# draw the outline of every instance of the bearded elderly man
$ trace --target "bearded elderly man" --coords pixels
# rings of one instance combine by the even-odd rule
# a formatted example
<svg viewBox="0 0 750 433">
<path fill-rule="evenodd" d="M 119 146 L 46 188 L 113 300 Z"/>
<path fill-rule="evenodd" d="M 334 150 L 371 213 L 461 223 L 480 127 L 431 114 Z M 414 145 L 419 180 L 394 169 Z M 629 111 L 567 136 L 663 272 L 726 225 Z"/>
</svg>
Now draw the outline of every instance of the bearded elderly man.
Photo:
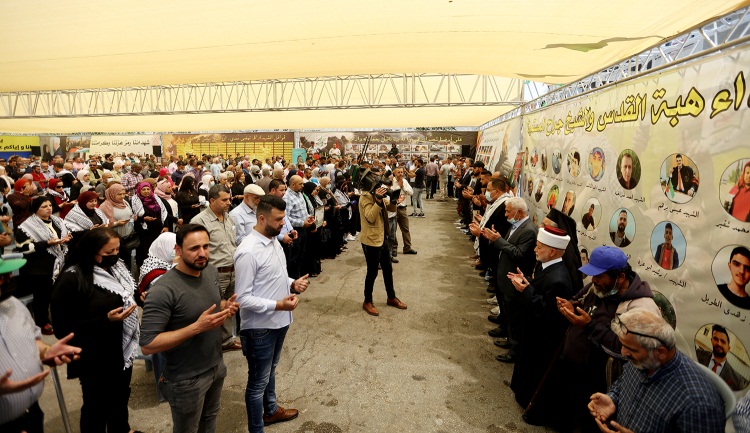
<svg viewBox="0 0 750 433">
<path fill-rule="evenodd" d="M 254 184 L 250 184 L 245 187 L 243 191 L 244 193 L 243 202 L 229 213 L 229 215 L 235 223 L 237 237 L 236 238 L 236 245 L 240 245 L 242 241 L 253 229 L 257 222 L 257 215 L 256 213 L 258 204 L 262 196 L 266 194 L 262 188 Z"/>
<path fill-rule="evenodd" d="M 521 296 L 518 305 L 521 310 L 521 332 L 519 336 L 518 359 L 512 374 L 511 388 L 514 392 L 516 400 L 522 408 L 527 408 L 554 355 L 560 346 L 567 327 L 567 320 L 556 311 L 556 297 L 569 299 L 575 292 L 569 272 L 562 258 L 572 238 L 563 230 L 549 226 L 545 226 L 538 231 L 535 249 L 536 259 L 540 264 L 528 280 L 520 270 L 508 273 L 508 278 Z M 524 415 L 527 419 L 539 411 L 527 411 Z M 503 342 L 495 341 L 499 347 L 506 347 Z"/>
<path fill-rule="evenodd" d="M 641 280 L 628 263 L 628 258 L 618 247 L 603 246 L 592 250 L 589 262 L 578 270 L 591 277 L 591 281 L 570 300 L 558 297 L 557 302 L 558 311 L 570 322 L 552 377 L 541 386 L 550 386 L 537 395 L 535 404 L 545 405 L 553 414 L 547 413 L 548 417 L 555 417 L 558 423 L 581 424 L 584 432 L 596 431 L 597 427 L 585 408 L 591 394 L 606 391 L 606 366 L 610 356 L 619 358 L 622 346 L 616 335 L 610 328 L 611 321 L 617 315 L 636 308 L 646 309 L 660 316 L 660 311 L 654 301 L 652 292 L 647 282 Z"/>
<path fill-rule="evenodd" d="M 724 404 L 721 397 L 699 366 L 675 348 L 675 332 L 665 320 L 650 311 L 635 309 L 614 317 L 610 329 L 617 335 L 622 347 L 621 352 L 630 362 L 624 367 L 623 374 L 610 388 L 607 394 L 596 393 L 591 396 L 588 408 L 601 431 L 605 433 L 647 432 L 651 433 L 674 432 L 707 433 L 725 432 Z"/>
</svg>

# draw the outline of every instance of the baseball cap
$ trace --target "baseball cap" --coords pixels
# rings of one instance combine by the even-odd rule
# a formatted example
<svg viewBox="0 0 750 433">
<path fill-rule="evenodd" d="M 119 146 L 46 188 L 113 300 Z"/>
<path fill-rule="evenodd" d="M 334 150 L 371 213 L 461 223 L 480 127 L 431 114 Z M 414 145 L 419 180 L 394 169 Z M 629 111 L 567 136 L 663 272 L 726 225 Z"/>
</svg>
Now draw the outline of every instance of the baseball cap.
<svg viewBox="0 0 750 433">
<path fill-rule="evenodd" d="M 612 246 L 603 246 L 595 249 L 590 253 L 589 263 L 579 268 L 579 271 L 590 276 L 596 276 L 611 270 L 618 270 L 623 269 L 627 266 L 628 258 L 619 248 Z"/>
</svg>

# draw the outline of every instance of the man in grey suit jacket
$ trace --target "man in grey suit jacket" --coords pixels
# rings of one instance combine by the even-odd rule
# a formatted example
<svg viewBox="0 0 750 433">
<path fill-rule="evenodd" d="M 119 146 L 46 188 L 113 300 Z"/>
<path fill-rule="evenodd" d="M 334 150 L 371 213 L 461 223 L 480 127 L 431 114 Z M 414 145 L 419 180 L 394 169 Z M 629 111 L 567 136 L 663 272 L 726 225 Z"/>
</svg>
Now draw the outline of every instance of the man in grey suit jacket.
<svg viewBox="0 0 750 433">
<path fill-rule="evenodd" d="M 497 267 L 497 299 L 500 305 L 502 321 L 500 328 L 507 330 L 507 338 L 501 338 L 501 342 L 506 340 L 508 352 L 496 357 L 499 362 L 514 362 L 517 354 L 518 339 L 522 333 L 523 321 L 520 315 L 523 310 L 519 305 L 520 295 L 507 277 L 509 272 L 517 273 L 519 268 L 524 275 L 531 275 L 536 265 L 536 258 L 534 250 L 536 245 L 537 229 L 529 217 L 527 205 L 523 198 L 515 197 L 505 201 L 505 214 L 507 219 L 511 224 L 510 230 L 502 236 L 491 227 L 482 229 L 482 235 L 495 245 L 496 249 L 500 252 Z M 500 336 L 500 329 L 490 331 L 490 336 Z"/>
<path fill-rule="evenodd" d="M 711 340 L 713 349 L 711 352 L 698 348 L 696 350 L 698 362 L 716 372 L 729 386 L 732 390 L 737 391 L 743 390 L 748 384 L 748 380 L 736 372 L 731 366 L 726 358 L 730 350 L 730 338 L 725 328 L 715 323 L 712 327 L 712 336 Z"/>
</svg>

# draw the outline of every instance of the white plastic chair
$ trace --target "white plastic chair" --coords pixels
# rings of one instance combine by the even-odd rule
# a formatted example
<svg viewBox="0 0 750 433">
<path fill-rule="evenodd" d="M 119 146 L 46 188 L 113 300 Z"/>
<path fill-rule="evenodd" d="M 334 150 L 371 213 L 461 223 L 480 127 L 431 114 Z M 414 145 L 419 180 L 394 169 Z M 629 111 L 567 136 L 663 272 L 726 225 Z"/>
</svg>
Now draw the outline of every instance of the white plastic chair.
<svg viewBox="0 0 750 433">
<path fill-rule="evenodd" d="M 723 400 L 725 405 L 725 415 L 726 419 L 729 419 L 735 408 L 737 402 L 733 391 L 720 376 L 707 367 L 697 362 L 695 363 L 703 370 L 707 377 L 714 387 L 719 393 Z"/>
</svg>

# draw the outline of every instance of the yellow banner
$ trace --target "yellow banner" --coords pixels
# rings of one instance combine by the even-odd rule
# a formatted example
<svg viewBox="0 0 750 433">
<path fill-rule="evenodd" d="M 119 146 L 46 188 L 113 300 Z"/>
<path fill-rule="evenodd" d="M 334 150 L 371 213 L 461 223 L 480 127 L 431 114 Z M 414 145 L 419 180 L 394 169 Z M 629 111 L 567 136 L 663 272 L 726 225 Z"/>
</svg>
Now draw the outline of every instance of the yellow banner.
<svg viewBox="0 0 750 433">
<path fill-rule="evenodd" d="M 0 152 L 30 152 L 32 147 L 39 147 L 39 137 L 23 136 L 0 136 Z"/>
</svg>

